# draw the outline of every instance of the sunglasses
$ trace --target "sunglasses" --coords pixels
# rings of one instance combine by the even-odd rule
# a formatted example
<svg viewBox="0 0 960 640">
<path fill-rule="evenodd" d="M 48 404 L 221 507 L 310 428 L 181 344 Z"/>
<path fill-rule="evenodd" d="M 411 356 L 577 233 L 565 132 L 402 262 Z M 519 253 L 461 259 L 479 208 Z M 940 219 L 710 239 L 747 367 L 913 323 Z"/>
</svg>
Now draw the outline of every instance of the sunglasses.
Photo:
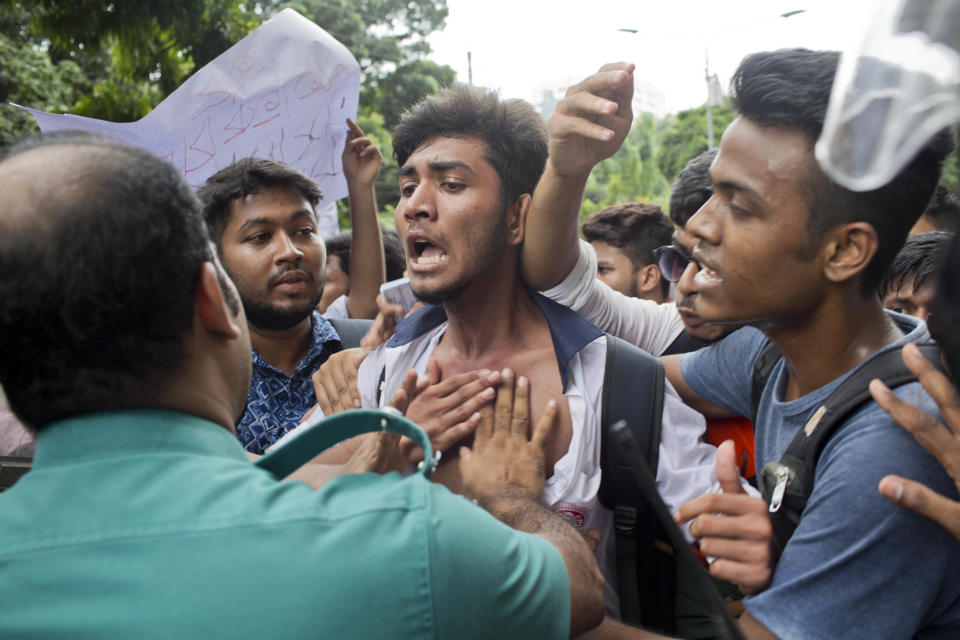
<svg viewBox="0 0 960 640">
<path fill-rule="evenodd" d="M 653 251 L 659 269 L 664 278 L 674 283 L 678 282 L 681 278 L 683 273 L 690 262 L 695 262 L 699 267 L 699 264 L 693 257 L 677 247 L 672 245 L 666 245 L 658 248 Z"/>
</svg>

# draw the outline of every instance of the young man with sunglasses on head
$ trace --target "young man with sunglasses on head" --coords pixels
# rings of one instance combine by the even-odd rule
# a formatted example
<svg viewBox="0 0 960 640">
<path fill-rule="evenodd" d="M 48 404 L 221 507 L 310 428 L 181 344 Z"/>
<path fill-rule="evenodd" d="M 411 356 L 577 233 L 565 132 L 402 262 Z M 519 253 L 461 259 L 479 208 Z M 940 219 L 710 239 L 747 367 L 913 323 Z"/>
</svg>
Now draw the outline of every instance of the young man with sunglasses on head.
<svg viewBox="0 0 960 640">
<path fill-rule="evenodd" d="M 923 323 L 885 314 L 875 293 L 877 283 L 934 191 L 943 160 L 953 147 L 949 136 L 937 135 L 891 183 L 875 191 L 854 194 L 825 177 L 812 152 L 821 129 L 839 56 L 835 53 L 791 50 L 747 56 L 732 81 L 740 117 L 726 130 L 711 170 L 716 193 L 686 225 L 696 244 L 678 288 L 695 295 L 696 312 L 707 321 L 750 324 L 713 347 L 667 359 L 668 376 L 688 403 L 711 416 L 749 413 L 754 362 L 770 339 L 785 356 L 775 365 L 759 401 L 756 450 L 758 466 L 777 460 L 801 428 L 815 429 L 822 401 L 852 372 L 877 354 L 929 336 Z M 942 529 L 883 500 L 875 491 L 880 479 L 891 472 L 911 476 L 955 500 L 957 489 L 936 462 L 874 403 L 864 403 L 845 420 L 819 457 L 812 493 L 795 532 L 782 550 L 775 550 L 767 503 L 735 491 L 705 495 L 680 508 L 678 521 L 689 521 L 704 553 L 715 557 L 712 574 L 737 581 L 748 596 L 739 624 L 746 638 L 797 637 L 955 637 L 960 629 L 960 550 Z M 567 239 L 591 166 L 614 152 L 627 132 L 615 116 L 619 105 L 606 98 L 632 68 L 616 65 L 605 69 L 569 92 L 551 119 L 551 162 L 534 196 L 529 220 L 548 217 L 558 232 L 548 235 L 530 233 L 544 242 L 525 246 L 524 269 L 548 286 L 563 278 L 573 257 L 558 269 L 543 268 L 545 255 L 564 255 L 576 246 Z M 934 404 L 917 382 L 895 388 L 894 393 L 937 415 Z M 727 477 L 733 457 L 727 446 L 718 453 L 718 476 Z M 556 224 L 558 214 L 571 223 Z"/>
</svg>

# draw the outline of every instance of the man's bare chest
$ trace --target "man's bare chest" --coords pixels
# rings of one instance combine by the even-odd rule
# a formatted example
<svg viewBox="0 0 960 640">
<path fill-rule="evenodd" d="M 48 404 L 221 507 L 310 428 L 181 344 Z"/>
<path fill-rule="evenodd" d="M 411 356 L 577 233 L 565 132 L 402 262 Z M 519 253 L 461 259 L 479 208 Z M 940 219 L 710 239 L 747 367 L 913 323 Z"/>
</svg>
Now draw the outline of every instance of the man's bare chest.
<svg viewBox="0 0 960 640">
<path fill-rule="evenodd" d="M 551 345 L 544 348 L 519 350 L 515 352 L 487 353 L 475 358 L 466 359 L 443 349 L 441 344 L 432 354 L 440 366 L 442 378 L 462 373 L 484 369 L 500 371 L 506 368 L 513 370 L 516 376 L 524 376 L 529 380 L 531 393 L 530 404 L 531 428 L 538 422 L 548 401 L 552 399 L 558 403 L 558 417 L 552 436 L 547 443 L 546 457 L 548 478 L 553 472 L 553 466 L 569 449 L 572 433 L 571 416 L 568 403 L 563 393 L 562 383 L 554 349 Z"/>
</svg>

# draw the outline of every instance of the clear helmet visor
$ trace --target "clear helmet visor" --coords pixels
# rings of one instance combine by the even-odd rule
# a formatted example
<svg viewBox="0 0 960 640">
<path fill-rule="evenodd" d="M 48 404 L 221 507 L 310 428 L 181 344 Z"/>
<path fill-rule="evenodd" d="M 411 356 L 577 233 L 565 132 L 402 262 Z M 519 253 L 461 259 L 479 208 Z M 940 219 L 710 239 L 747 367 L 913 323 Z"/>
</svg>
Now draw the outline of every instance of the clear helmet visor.
<svg viewBox="0 0 960 640">
<path fill-rule="evenodd" d="M 822 134 L 816 145 L 815 154 L 824 171 L 842 186 L 855 191 L 874 190 L 890 181 L 917 153 L 937 131 L 960 120 L 960 0 L 883 0 L 877 3 L 872 25 L 858 46 L 842 54 Z"/>
</svg>

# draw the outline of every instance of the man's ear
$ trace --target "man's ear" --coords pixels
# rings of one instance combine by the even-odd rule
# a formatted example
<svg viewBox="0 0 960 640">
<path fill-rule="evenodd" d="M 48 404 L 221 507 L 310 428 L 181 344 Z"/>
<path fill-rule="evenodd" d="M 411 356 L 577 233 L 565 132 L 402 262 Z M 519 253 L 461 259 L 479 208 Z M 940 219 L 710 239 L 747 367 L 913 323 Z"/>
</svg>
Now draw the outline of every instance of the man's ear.
<svg viewBox="0 0 960 640">
<path fill-rule="evenodd" d="M 196 313 L 207 330 L 217 335 L 230 339 L 235 339 L 241 335 L 240 315 L 233 313 L 220 286 L 217 274 L 217 267 L 211 262 L 205 262 L 202 266 L 195 292 L 195 307 Z"/>
<path fill-rule="evenodd" d="M 659 288 L 660 284 L 661 274 L 659 268 L 656 264 L 651 264 L 639 269 L 636 273 L 636 278 L 637 290 L 645 293 L 649 293 Z"/>
<path fill-rule="evenodd" d="M 878 239 L 876 231 L 870 223 L 859 221 L 836 226 L 828 233 L 828 237 L 824 245 L 824 275 L 832 282 L 840 283 L 851 279 L 862 273 L 871 262 L 878 249 Z"/>
<path fill-rule="evenodd" d="M 506 232 L 507 244 L 513 246 L 519 245 L 523 242 L 525 235 L 525 223 L 531 201 L 531 194 L 523 194 L 507 209 L 506 222 Z"/>
</svg>

